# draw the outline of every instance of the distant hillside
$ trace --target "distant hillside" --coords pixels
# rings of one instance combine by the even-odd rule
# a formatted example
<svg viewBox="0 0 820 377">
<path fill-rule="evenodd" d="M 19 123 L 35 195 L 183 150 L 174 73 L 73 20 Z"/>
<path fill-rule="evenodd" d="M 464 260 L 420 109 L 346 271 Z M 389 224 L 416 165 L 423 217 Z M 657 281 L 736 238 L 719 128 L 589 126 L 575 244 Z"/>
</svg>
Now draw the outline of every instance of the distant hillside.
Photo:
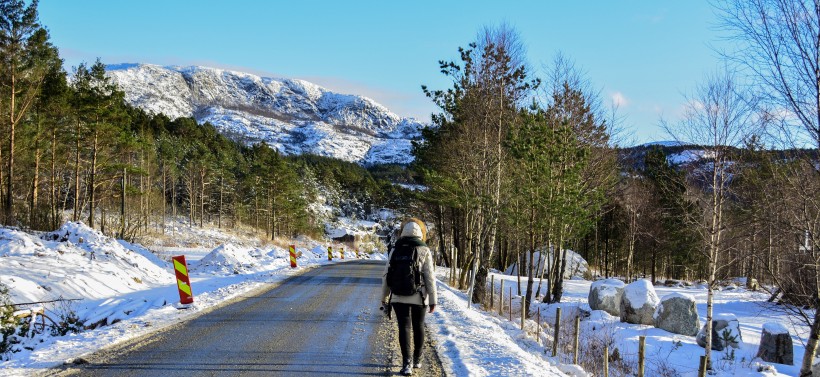
<svg viewBox="0 0 820 377">
<path fill-rule="evenodd" d="M 108 75 L 125 91 L 127 103 L 152 113 L 162 113 L 173 119 L 180 117 L 193 117 L 200 123 L 208 122 L 229 137 L 249 143 L 264 142 L 286 154 L 301 154 L 308 153 L 337 158 L 367 166 L 377 164 L 407 164 L 412 162 L 411 140 L 419 135 L 423 125 L 411 118 L 401 118 L 383 106 L 365 97 L 335 93 L 314 84 L 300 80 L 266 78 L 245 73 L 202 67 L 165 67 L 143 64 L 108 65 Z"/>
</svg>

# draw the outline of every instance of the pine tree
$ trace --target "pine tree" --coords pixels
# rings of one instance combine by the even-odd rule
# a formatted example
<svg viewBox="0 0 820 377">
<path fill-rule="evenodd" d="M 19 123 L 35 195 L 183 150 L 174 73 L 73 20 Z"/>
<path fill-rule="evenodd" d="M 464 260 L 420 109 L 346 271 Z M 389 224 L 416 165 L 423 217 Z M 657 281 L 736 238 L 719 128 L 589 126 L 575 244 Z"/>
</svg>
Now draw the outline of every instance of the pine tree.
<svg viewBox="0 0 820 377">
<path fill-rule="evenodd" d="M 656 235 L 661 249 L 668 252 L 668 267 L 667 276 L 674 278 L 685 278 L 685 269 L 694 267 L 698 265 L 696 240 L 691 228 L 686 223 L 686 219 L 694 216 L 696 209 L 692 203 L 686 200 L 686 191 L 685 172 L 677 170 L 668 163 L 666 153 L 659 147 L 655 147 L 646 152 L 644 163 L 645 173 L 658 196 L 660 209 L 658 214 L 663 231 Z"/>
<path fill-rule="evenodd" d="M 94 227 L 98 198 L 96 194 L 98 186 L 102 180 L 100 175 L 110 162 L 114 143 L 119 140 L 119 136 L 124 130 L 125 118 L 127 114 L 123 111 L 124 95 L 105 73 L 105 67 L 99 60 L 89 68 L 83 63 L 75 71 L 72 87 L 74 91 L 73 106 L 76 118 L 75 141 L 75 192 L 74 221 L 79 220 L 81 194 L 80 189 L 80 173 L 84 158 L 88 160 L 88 177 L 85 185 L 87 194 L 86 202 L 89 208 L 88 225 Z M 91 142 L 88 151 L 85 144 Z"/>
<path fill-rule="evenodd" d="M 50 44 L 48 31 L 39 24 L 37 8 L 38 2 L 34 0 L 27 6 L 23 0 L 0 0 L 0 88 L 2 95 L 0 102 L 5 105 L 6 127 L 8 138 L 6 173 L 5 178 L 0 175 L 0 187 L 5 179 L 4 206 L 4 224 L 12 224 L 16 222 L 13 199 L 14 195 L 15 169 L 15 136 L 24 117 L 34 104 L 47 73 L 55 66 L 61 64 L 56 48 Z"/>
</svg>

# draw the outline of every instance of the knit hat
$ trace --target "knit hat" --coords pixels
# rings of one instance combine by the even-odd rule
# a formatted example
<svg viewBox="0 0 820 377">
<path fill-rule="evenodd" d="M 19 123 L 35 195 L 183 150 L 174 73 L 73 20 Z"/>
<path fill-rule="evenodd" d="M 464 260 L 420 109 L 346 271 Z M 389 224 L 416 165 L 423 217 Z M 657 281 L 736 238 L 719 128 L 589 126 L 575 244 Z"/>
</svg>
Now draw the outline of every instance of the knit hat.
<svg viewBox="0 0 820 377">
<path fill-rule="evenodd" d="M 402 223 L 401 230 L 401 237 L 419 237 L 422 241 L 427 242 L 427 228 L 423 221 L 416 218 L 410 218 Z"/>
</svg>

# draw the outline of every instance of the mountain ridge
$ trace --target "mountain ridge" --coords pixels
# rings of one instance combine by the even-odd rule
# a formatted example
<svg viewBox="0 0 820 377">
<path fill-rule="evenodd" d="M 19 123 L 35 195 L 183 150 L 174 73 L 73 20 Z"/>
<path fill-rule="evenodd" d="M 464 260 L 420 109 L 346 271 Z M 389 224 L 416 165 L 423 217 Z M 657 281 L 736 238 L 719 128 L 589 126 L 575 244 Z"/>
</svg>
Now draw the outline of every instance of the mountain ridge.
<svg viewBox="0 0 820 377">
<path fill-rule="evenodd" d="M 191 117 L 201 123 L 210 122 L 222 133 L 249 144 L 264 142 L 284 154 L 301 154 L 308 153 L 337 158 L 367 166 L 378 164 L 408 164 L 413 161 L 411 140 L 420 137 L 420 131 L 425 125 L 412 118 L 399 117 L 380 104 L 366 97 L 352 94 L 340 94 L 304 80 L 263 77 L 243 72 L 197 66 L 164 66 L 136 63 L 108 64 L 107 73 L 124 92 L 127 103 L 154 114 L 162 113 L 171 118 Z"/>
</svg>

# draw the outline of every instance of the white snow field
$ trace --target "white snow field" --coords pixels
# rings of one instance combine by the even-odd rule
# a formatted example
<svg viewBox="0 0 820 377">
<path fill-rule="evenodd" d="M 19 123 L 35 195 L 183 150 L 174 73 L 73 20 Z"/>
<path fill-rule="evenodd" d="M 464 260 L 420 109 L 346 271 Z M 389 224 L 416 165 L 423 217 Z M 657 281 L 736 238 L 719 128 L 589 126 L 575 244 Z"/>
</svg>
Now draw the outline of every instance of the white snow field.
<svg viewBox="0 0 820 377">
<path fill-rule="evenodd" d="M 766 291 L 753 292 L 735 284 L 716 292 L 714 302 L 714 315 L 734 314 L 740 323 L 742 340 L 738 349 L 728 348 L 723 351 L 712 351 L 714 376 L 799 376 L 799 365 L 805 351 L 805 342 L 808 337 L 808 327 L 798 324 L 777 305 L 766 302 L 770 295 Z M 637 365 L 639 336 L 646 336 L 646 376 L 696 376 L 700 356 L 704 354 L 704 349 L 696 344 L 695 337 L 675 334 L 651 326 L 622 323 L 620 319 L 601 310 L 591 311 L 587 300 L 592 282 L 575 278 L 565 282 L 562 303 L 552 305 L 540 303 L 534 304 L 530 314 L 535 315 L 540 308 L 543 321 L 555 323 L 555 307 L 562 307 L 562 327 L 571 330 L 574 326 L 574 314 L 580 311 L 591 313 L 581 321 L 581 353 L 595 345 L 608 341 L 617 347 L 626 364 Z M 784 326 L 792 336 L 795 365 L 786 365 L 763 362 L 756 356 L 763 328 L 769 321 Z M 513 320 L 514 336 L 534 340 L 534 323 L 527 325 L 528 335 L 520 331 L 520 298 L 515 292 L 517 277 L 494 273 L 497 298 L 500 280 L 504 280 L 505 299 L 513 286 Z M 661 298 L 671 294 L 685 294 L 695 298 L 701 326 L 705 324 L 707 290 L 702 286 L 695 285 L 691 287 L 676 287 L 654 286 L 657 296 Z M 557 362 L 572 363 L 572 355 L 559 355 Z M 562 330 L 561 342 L 572 342 L 572 334 L 567 334 Z M 602 370 L 587 370 L 590 375 L 602 376 Z M 521 278 L 521 291 L 526 292 L 526 277 Z M 647 291 L 643 298 L 649 300 L 652 294 Z M 440 271 L 440 279 L 446 281 L 444 274 Z M 633 300 L 642 302 L 641 297 L 634 297 Z M 509 322 L 505 309 L 504 321 Z M 546 283 L 540 292 L 546 292 Z M 610 376 L 619 375 L 610 370 Z M 536 279 L 534 289 L 538 283 Z"/>
<path fill-rule="evenodd" d="M 55 232 L 36 235 L 0 227 L 0 282 L 9 287 L 12 303 L 25 303 L 69 299 L 62 307 L 44 303 L 47 315 L 56 320 L 70 308 L 93 329 L 63 336 L 40 334 L 26 340 L 0 364 L 0 376 L 26 376 L 75 359 L 109 345 L 149 333 L 209 310 L 226 301 L 309 268 L 329 263 L 344 263 L 337 258 L 327 262 L 327 243 L 305 239 L 296 240 L 299 268 L 290 269 L 287 250 L 215 229 L 175 227 L 173 237 L 180 244 L 149 248 L 159 249 L 158 256 L 142 246 L 112 239 L 79 223 L 68 223 Z M 555 359 L 544 353 L 544 335 L 535 336 L 535 321 L 527 320 L 527 332 L 520 331 L 520 322 L 467 303 L 466 294 L 446 285 L 448 269 L 438 268 L 439 307 L 427 319 L 447 374 L 455 376 L 502 376 L 601 375 L 598 371 L 585 371 L 572 363 L 571 356 L 560 354 Z M 762 363 L 754 357 L 764 324 L 771 322 L 779 323 L 789 330 L 794 340 L 795 363 L 802 358 L 807 328 L 793 324 L 788 317 L 766 302 L 767 294 L 738 289 L 717 292 L 715 312 L 733 314 L 740 320 L 743 340 L 731 359 L 726 352 L 712 352 L 718 376 L 796 376 L 800 367 Z M 582 321 L 582 345 L 594 345 L 596 337 L 610 338 L 628 364 L 637 359 L 638 335 L 647 336 L 647 375 L 656 375 L 664 365 L 681 376 L 696 376 L 697 358 L 704 352 L 691 337 L 675 335 L 653 327 L 626 324 L 601 311 L 595 311 Z M 188 262 L 195 300 L 189 309 L 177 309 L 179 298 L 169 257 L 180 252 L 189 255 Z M 562 306 L 564 314 L 577 312 L 578 307 L 590 310 L 586 303 L 591 281 L 567 280 Z M 659 297 L 677 292 L 696 297 L 702 324 L 705 317 L 705 288 L 656 288 Z M 533 307 L 534 314 L 539 308 L 545 322 L 553 320 L 556 305 L 538 304 Z M 505 290 L 515 285 L 516 277 L 493 274 L 497 286 L 504 279 Z M 513 297 L 513 311 L 520 313 L 520 298 Z M 345 260 L 355 259 L 355 251 L 346 250 Z M 373 259 L 384 259 L 384 254 L 361 254 Z"/>
</svg>

